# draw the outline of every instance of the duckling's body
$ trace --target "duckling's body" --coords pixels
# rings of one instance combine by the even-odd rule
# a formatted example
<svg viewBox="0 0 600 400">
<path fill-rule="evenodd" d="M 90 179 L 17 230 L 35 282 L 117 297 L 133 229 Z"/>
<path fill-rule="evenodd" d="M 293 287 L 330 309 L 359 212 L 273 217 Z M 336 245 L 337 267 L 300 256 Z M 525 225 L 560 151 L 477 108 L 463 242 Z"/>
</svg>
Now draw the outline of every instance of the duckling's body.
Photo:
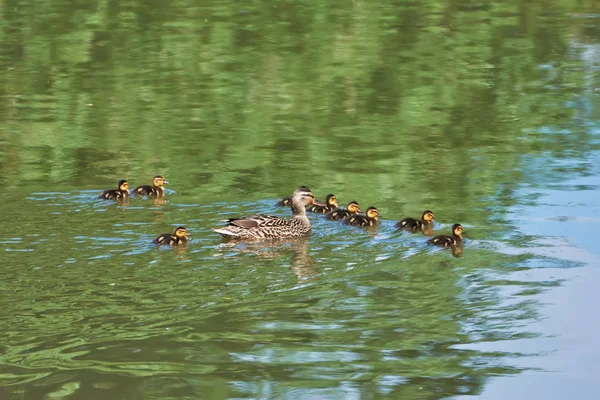
<svg viewBox="0 0 600 400">
<path fill-rule="evenodd" d="M 306 206 L 314 203 L 314 196 L 310 190 L 306 186 L 301 186 L 296 190 L 292 196 L 291 205 L 293 215 L 293 219 L 284 219 L 276 216 L 266 215 L 256 215 L 248 217 L 227 219 L 228 223 L 224 228 L 213 228 L 213 230 L 226 238 L 235 239 L 256 239 L 279 238 L 298 237 L 303 236 L 309 233 L 311 229 L 310 222 L 306 216 Z"/>
<path fill-rule="evenodd" d="M 365 227 L 374 227 L 380 225 L 379 213 L 376 207 L 369 207 L 366 212 L 366 215 L 356 214 L 345 217 L 342 222 L 345 224 L 356 226 Z"/>
<path fill-rule="evenodd" d="M 141 196 L 160 197 L 164 197 L 164 190 L 163 185 L 169 183 L 164 177 L 160 176 L 154 176 L 152 185 L 143 185 L 137 186 L 134 190 L 134 194 Z"/>
<path fill-rule="evenodd" d="M 462 235 L 463 231 L 462 225 L 458 224 L 454 224 L 452 227 L 452 233 L 450 236 L 446 235 L 438 235 L 428 240 L 427 244 L 448 248 L 462 245 L 463 241 Z"/>
<path fill-rule="evenodd" d="M 346 209 L 340 208 L 335 209 L 327 213 L 325 216 L 328 220 L 338 220 L 343 219 L 350 216 L 359 214 L 361 212 L 359 204 L 355 201 L 351 201 L 348 205 Z"/>
<path fill-rule="evenodd" d="M 326 214 L 338 208 L 337 197 L 333 194 L 327 194 L 325 204 L 315 204 L 307 206 L 307 211 L 317 213 Z"/>
<path fill-rule="evenodd" d="M 395 227 L 411 232 L 416 232 L 420 231 L 431 234 L 433 226 L 434 217 L 434 213 L 429 210 L 425 210 L 422 214 L 421 219 L 416 219 L 408 217 L 403 219 L 396 223 Z"/>
<path fill-rule="evenodd" d="M 127 180 L 120 180 L 117 185 L 117 189 L 106 190 L 102 192 L 99 196 L 99 198 L 109 200 L 123 200 L 128 198 L 130 194 L 128 189 L 129 187 Z"/>
<path fill-rule="evenodd" d="M 186 228 L 182 227 L 176 227 L 173 234 L 167 233 L 162 234 L 155 238 L 152 242 L 153 244 L 162 245 L 179 245 L 187 243 L 188 237 Z"/>
</svg>

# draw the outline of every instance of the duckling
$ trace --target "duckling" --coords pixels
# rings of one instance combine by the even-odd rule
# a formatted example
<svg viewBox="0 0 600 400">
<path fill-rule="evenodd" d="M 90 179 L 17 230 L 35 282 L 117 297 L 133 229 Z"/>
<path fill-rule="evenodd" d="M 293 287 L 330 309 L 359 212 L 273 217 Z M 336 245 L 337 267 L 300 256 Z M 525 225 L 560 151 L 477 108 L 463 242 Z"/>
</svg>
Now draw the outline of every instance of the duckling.
<svg viewBox="0 0 600 400">
<path fill-rule="evenodd" d="M 431 234 L 432 232 L 434 217 L 434 213 L 429 210 L 425 210 L 422 215 L 420 220 L 408 217 L 401 220 L 395 224 L 395 227 L 411 232 L 423 231 L 425 233 Z"/>
<path fill-rule="evenodd" d="M 98 197 L 102 199 L 113 200 L 120 200 L 128 198 L 130 194 L 129 191 L 129 185 L 127 180 L 120 180 L 117 185 L 117 189 L 112 189 L 103 191 Z"/>
<path fill-rule="evenodd" d="M 443 235 L 439 235 L 432 238 L 427 241 L 427 244 L 439 246 L 443 247 L 448 248 L 456 246 L 461 246 L 463 242 L 462 234 L 464 233 L 463 228 L 461 224 L 454 224 L 451 231 L 452 235 L 451 236 Z"/>
<path fill-rule="evenodd" d="M 318 204 L 314 204 L 307 207 L 307 211 L 317 213 L 326 214 L 331 211 L 338 208 L 337 197 L 333 194 L 328 194 L 326 197 L 326 204 L 322 205 Z"/>
<path fill-rule="evenodd" d="M 325 217 L 329 220 L 337 220 L 342 219 L 348 216 L 359 214 L 361 212 L 359 204 L 355 201 L 351 201 L 348 205 L 346 209 L 341 208 L 335 209 L 326 214 Z"/>
<path fill-rule="evenodd" d="M 175 229 L 173 234 L 167 233 L 162 234 L 155 238 L 152 242 L 153 244 L 162 245 L 178 245 L 187 243 L 188 237 L 187 231 L 185 227 L 180 226 Z"/>
<path fill-rule="evenodd" d="M 376 207 L 369 207 L 366 211 L 366 215 L 351 215 L 344 218 L 342 222 L 345 224 L 356 226 L 365 227 L 369 227 L 378 226 L 380 222 L 380 215 Z"/>
<path fill-rule="evenodd" d="M 292 219 L 284 219 L 276 216 L 264 215 L 256 215 L 248 217 L 227 219 L 228 224 L 222 228 L 213 228 L 213 230 L 226 238 L 235 239 L 258 239 L 277 238 L 298 237 L 303 236 L 309 233 L 311 229 L 311 225 L 306 215 L 306 206 L 314 203 L 314 196 L 310 189 L 305 186 L 301 186 L 296 189 L 291 197 L 291 206 L 293 217 Z"/>
<path fill-rule="evenodd" d="M 140 185 L 134 189 L 134 193 L 140 196 L 144 196 L 163 197 L 164 195 L 164 190 L 163 185 L 169 182 L 162 176 L 155 176 L 153 179 L 153 186 L 147 185 Z"/>
</svg>

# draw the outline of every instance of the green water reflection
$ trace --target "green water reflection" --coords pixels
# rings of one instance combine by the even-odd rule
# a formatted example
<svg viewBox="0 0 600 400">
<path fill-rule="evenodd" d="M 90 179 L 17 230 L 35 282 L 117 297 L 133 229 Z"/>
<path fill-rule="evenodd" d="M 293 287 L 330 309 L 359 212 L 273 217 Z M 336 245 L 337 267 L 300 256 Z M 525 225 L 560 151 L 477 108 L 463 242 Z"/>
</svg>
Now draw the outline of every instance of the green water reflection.
<svg viewBox="0 0 600 400">
<path fill-rule="evenodd" d="M 551 264 L 569 268 L 580 263 L 528 253 L 529 241 L 507 215 L 514 204 L 535 204 L 535 195 L 521 196 L 520 188 L 558 181 L 567 174 L 589 174 L 590 165 L 581 161 L 600 148 L 589 125 L 600 118 L 594 84 L 599 78 L 598 63 L 585 63 L 587 51 L 598 44 L 598 6 L 594 1 L 403 2 L 281 1 L 274 2 L 176 1 L 37 1 L 1 0 L 0 9 L 0 181 L 5 224 L 1 236 L 0 299 L 4 338 L 0 345 L 0 397 L 4 399 L 387 398 L 433 399 L 463 394 L 480 394 L 490 377 L 520 373 L 519 352 L 474 350 L 469 345 L 540 337 L 527 324 L 540 318 L 536 295 L 563 283 L 557 278 L 538 282 L 511 278 L 512 273 Z M 375 235 L 316 218 L 310 239 L 273 246 L 225 245 L 210 230 L 221 218 L 257 212 L 286 214 L 273 202 L 305 183 L 321 198 L 333 191 L 343 204 L 355 199 L 378 208 L 386 219 Z M 417 216 L 427 207 L 435 212 L 440 233 L 461 221 L 470 239 L 461 258 L 427 248 L 424 237 L 395 231 L 392 223 L 404 216 Z M 95 200 L 93 196 L 127 178 L 132 186 L 148 183 L 158 173 L 172 182 L 165 205 L 137 198 L 122 206 Z M 188 226 L 194 241 L 177 251 L 151 247 L 150 239 L 176 225 Z M 530 167 L 548 160 L 565 160 L 562 165 Z"/>
</svg>

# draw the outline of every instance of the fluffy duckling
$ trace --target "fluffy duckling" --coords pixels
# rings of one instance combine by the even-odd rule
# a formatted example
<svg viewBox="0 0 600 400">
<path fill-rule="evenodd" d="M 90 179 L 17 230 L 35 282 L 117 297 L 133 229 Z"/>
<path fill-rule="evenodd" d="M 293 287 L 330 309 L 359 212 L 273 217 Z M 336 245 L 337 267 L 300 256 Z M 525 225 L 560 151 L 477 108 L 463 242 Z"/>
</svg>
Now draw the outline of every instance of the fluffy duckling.
<svg viewBox="0 0 600 400">
<path fill-rule="evenodd" d="M 343 223 L 350 225 L 364 227 L 371 227 L 378 226 L 380 222 L 380 215 L 376 207 L 369 207 L 366 211 L 366 215 L 362 215 L 358 214 L 348 216 L 343 219 Z"/>
<path fill-rule="evenodd" d="M 452 236 L 444 235 L 438 235 L 428 240 L 427 244 L 448 248 L 456 246 L 461 246 L 463 242 L 462 234 L 464 233 L 463 228 L 461 224 L 453 224 L 451 232 L 452 232 Z"/>
<path fill-rule="evenodd" d="M 339 220 L 349 216 L 358 214 L 361 212 L 359 204 L 355 201 L 351 201 L 348 205 L 346 209 L 340 208 L 335 209 L 326 214 L 325 217 L 329 220 Z"/>
<path fill-rule="evenodd" d="M 129 185 L 127 180 L 120 180 L 117 185 L 117 189 L 112 189 L 103 191 L 99 196 L 99 198 L 109 200 L 122 200 L 128 198 L 130 194 L 129 191 Z"/>
<path fill-rule="evenodd" d="M 134 193 L 140 196 L 144 196 L 163 197 L 164 195 L 164 190 L 163 185 L 169 182 L 162 176 L 155 176 L 153 179 L 153 185 L 140 185 L 134 189 Z"/>
<path fill-rule="evenodd" d="M 431 234 L 433 226 L 434 217 L 434 213 L 429 210 L 425 210 L 422 214 L 420 220 L 408 217 L 401 220 L 395 224 L 395 227 L 411 232 L 423 231 L 424 233 L 428 232 Z"/>
<path fill-rule="evenodd" d="M 326 214 L 338 208 L 337 197 L 333 194 L 327 194 L 325 204 L 322 205 L 318 204 L 314 204 L 307 207 L 307 211 L 317 213 Z"/>
<path fill-rule="evenodd" d="M 282 238 L 298 237 L 303 236 L 309 233 L 311 229 L 311 225 L 306 215 L 306 206 L 313 204 L 314 200 L 314 196 L 310 189 L 305 186 L 300 186 L 294 193 L 291 198 L 292 219 L 284 219 L 276 216 L 264 215 L 256 215 L 248 217 L 227 219 L 228 224 L 222 228 L 213 228 L 213 230 L 226 238 L 235 239 L 259 239 Z"/>
<path fill-rule="evenodd" d="M 155 238 L 152 242 L 153 244 L 162 245 L 178 245 L 187 243 L 188 237 L 187 231 L 185 227 L 180 226 L 180 227 L 175 228 L 174 233 L 166 233 L 162 234 Z"/>
</svg>

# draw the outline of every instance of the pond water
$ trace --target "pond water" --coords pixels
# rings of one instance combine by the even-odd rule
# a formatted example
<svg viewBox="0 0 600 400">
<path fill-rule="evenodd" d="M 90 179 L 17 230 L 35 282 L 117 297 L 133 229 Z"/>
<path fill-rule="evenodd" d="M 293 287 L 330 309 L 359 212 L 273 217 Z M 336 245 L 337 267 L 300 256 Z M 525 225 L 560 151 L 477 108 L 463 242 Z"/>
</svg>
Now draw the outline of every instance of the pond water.
<svg viewBox="0 0 600 400">
<path fill-rule="evenodd" d="M 242 4 L 220 1 L 85 2 L 0 1 L 0 195 L 4 212 L 0 238 L 0 301 L 3 338 L 0 342 L 0 399 L 312 399 L 567 398 L 599 398 L 600 350 L 597 315 L 600 252 L 597 242 L 600 207 L 600 10 L 594 1 L 413 2 L 284 1 Z M 377 206 L 384 219 L 378 230 L 366 231 L 311 215 L 312 233 L 306 239 L 274 243 L 227 243 L 210 230 L 228 217 L 264 213 L 286 216 L 290 211 L 273 205 L 300 185 L 308 185 L 320 200 L 334 192 L 343 205 L 356 199 L 362 207 Z M 393 225 L 404 216 L 418 216 L 426 208 L 436 212 L 435 233 L 447 233 L 454 222 L 464 224 L 466 242 L 461 255 L 426 246 L 426 236 L 397 231 Z M 132 186 L 148 183 L 159 173 L 170 181 L 164 201 L 134 198 L 124 205 L 98 200 L 96 195 L 126 178 Z M 187 227 L 193 238 L 187 246 L 157 249 L 150 240 L 180 224 Z"/>
</svg>

